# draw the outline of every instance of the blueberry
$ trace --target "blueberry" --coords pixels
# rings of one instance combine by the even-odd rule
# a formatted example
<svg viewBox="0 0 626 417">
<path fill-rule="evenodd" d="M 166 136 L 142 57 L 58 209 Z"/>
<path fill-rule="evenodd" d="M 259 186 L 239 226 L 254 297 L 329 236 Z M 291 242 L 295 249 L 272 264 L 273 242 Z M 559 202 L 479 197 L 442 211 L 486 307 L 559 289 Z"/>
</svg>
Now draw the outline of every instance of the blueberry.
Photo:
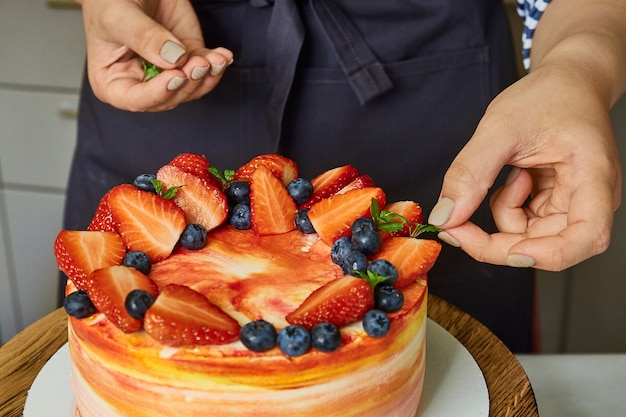
<svg viewBox="0 0 626 417">
<path fill-rule="evenodd" d="M 276 345 L 277 333 L 273 325 L 265 320 L 258 320 L 248 323 L 243 326 L 240 332 L 240 341 L 250 350 L 256 352 L 263 352 L 272 348 Z"/>
<path fill-rule="evenodd" d="M 204 247 L 207 241 L 207 231 L 202 225 L 198 224 L 188 224 L 182 233 L 180 238 L 180 242 L 183 247 L 190 250 L 196 250 L 200 249 Z"/>
<path fill-rule="evenodd" d="M 345 274 L 359 276 L 353 271 L 357 271 L 365 273 L 367 271 L 368 261 L 366 255 L 361 252 L 354 250 L 347 255 L 342 264 L 342 268 Z"/>
<path fill-rule="evenodd" d="M 390 277 L 385 281 L 384 281 L 383 285 L 392 285 L 397 281 L 398 277 L 398 272 L 396 268 L 393 264 L 388 261 L 384 259 L 378 259 L 370 262 L 368 266 L 367 270 L 373 272 L 378 273 L 379 276 L 384 277 Z"/>
<path fill-rule="evenodd" d="M 401 291 L 394 287 L 389 285 L 378 285 L 375 289 L 374 294 L 375 304 L 376 308 L 385 312 L 393 312 L 399 310 L 403 305 L 404 301 L 404 297 Z"/>
<path fill-rule="evenodd" d="M 139 251 L 130 251 L 126 253 L 123 259 L 123 265 L 137 269 L 145 275 L 149 275 L 152 265 L 151 261 L 147 254 L 143 252 Z"/>
<path fill-rule="evenodd" d="M 277 345 L 283 353 L 289 356 L 298 356 L 302 355 L 308 351 L 311 345 L 311 337 L 306 328 L 298 325 L 289 325 L 280 331 L 277 337 Z"/>
<path fill-rule="evenodd" d="M 347 236 L 338 239 L 334 242 L 331 248 L 331 258 L 334 263 L 341 266 L 343 262 L 350 252 L 354 250 L 352 246 L 351 238 Z"/>
<path fill-rule="evenodd" d="M 362 230 L 352 235 L 352 244 L 355 250 L 362 252 L 366 255 L 370 255 L 374 254 L 380 250 L 382 243 L 382 239 L 381 235 L 374 230 Z"/>
<path fill-rule="evenodd" d="M 375 231 L 375 226 L 373 220 L 370 218 L 357 218 L 353 223 L 351 227 L 351 230 L 352 234 L 353 234 L 364 231 Z"/>
<path fill-rule="evenodd" d="M 133 184 L 136 187 L 141 190 L 157 194 L 152 180 L 156 180 L 156 175 L 152 174 L 140 174 L 134 179 Z"/>
<path fill-rule="evenodd" d="M 89 298 L 86 291 L 78 290 L 67 295 L 64 300 L 64 307 L 67 314 L 73 317 L 81 319 L 88 317 L 94 314 L 97 310 Z"/>
<path fill-rule="evenodd" d="M 292 181 L 287 185 L 287 189 L 290 195 L 296 204 L 302 204 L 310 199 L 313 193 L 313 186 L 310 181 L 303 178 L 297 178 Z"/>
<path fill-rule="evenodd" d="M 389 332 L 390 326 L 390 321 L 386 313 L 377 309 L 373 309 L 368 311 L 365 315 L 363 319 L 363 327 L 365 331 L 369 336 L 378 338 L 385 336 Z"/>
<path fill-rule="evenodd" d="M 239 180 L 230 182 L 227 186 L 225 192 L 230 206 L 234 207 L 238 204 L 242 203 L 249 204 L 250 198 L 250 185 L 248 181 Z"/>
<path fill-rule="evenodd" d="M 126 310 L 131 317 L 141 320 L 143 319 L 145 315 L 147 310 L 152 306 L 155 300 L 153 295 L 143 290 L 135 289 L 130 292 L 126 297 L 125 302 L 125 306 Z"/>
<path fill-rule="evenodd" d="M 234 207 L 232 211 L 229 219 L 229 223 L 235 228 L 239 230 L 246 230 L 251 228 L 251 217 L 250 206 L 246 203 L 239 203 Z"/>
<path fill-rule="evenodd" d="M 295 217 L 295 223 L 298 230 L 304 234 L 308 234 L 315 233 L 315 230 L 308 216 L 309 207 L 304 209 L 298 210 Z"/>
<path fill-rule="evenodd" d="M 322 352 L 331 352 L 337 349 L 341 343 L 341 334 L 338 328 L 334 324 L 325 322 L 315 325 L 311 330 L 311 342 L 313 347 Z"/>
</svg>

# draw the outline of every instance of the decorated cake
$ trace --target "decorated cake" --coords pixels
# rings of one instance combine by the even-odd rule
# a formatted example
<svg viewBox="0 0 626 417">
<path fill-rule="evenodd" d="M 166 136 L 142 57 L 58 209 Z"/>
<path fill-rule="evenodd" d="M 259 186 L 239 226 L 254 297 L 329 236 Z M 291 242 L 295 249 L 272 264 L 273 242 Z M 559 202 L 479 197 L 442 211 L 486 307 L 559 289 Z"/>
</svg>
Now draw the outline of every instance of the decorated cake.
<svg viewBox="0 0 626 417">
<path fill-rule="evenodd" d="M 422 208 L 414 201 L 387 202 L 384 190 L 350 164 L 333 168 L 310 179 L 300 178 L 296 162 L 276 154 L 258 156 L 236 170 L 217 171 L 203 155 L 181 154 L 153 174 L 139 174 L 132 184 L 117 185 L 103 196 L 87 230 L 61 230 L 54 244 L 59 269 L 69 277 L 64 306 L 69 315 L 68 340 L 77 417 L 168 416 L 413 417 L 418 407 L 424 379 L 427 273 L 439 255 L 440 243 L 423 237 Z"/>
</svg>

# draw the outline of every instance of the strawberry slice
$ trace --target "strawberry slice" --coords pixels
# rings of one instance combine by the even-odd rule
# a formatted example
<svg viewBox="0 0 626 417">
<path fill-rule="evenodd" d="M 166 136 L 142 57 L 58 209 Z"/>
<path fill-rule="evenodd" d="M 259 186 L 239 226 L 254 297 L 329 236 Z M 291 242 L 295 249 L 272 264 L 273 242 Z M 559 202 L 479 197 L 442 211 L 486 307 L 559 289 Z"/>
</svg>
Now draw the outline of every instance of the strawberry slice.
<svg viewBox="0 0 626 417">
<path fill-rule="evenodd" d="M 202 179 L 171 165 L 166 165 L 159 169 L 157 173 L 157 178 L 162 184 L 168 188 L 180 186 L 172 200 L 184 211 L 186 220 L 190 224 L 194 223 L 201 224 L 208 232 L 222 224 L 227 219 L 228 213 L 228 204 L 226 195 L 222 191 L 221 185 L 219 188 Z"/>
<path fill-rule="evenodd" d="M 297 209 L 296 205 L 286 188 L 280 180 L 274 176 L 270 170 L 264 166 L 259 166 L 254 172 L 250 179 L 250 199 L 251 219 L 252 227 L 256 234 L 261 235 L 281 234 L 286 233 L 295 229 L 295 216 Z"/>
<path fill-rule="evenodd" d="M 413 228 L 413 225 L 422 223 L 423 219 L 421 206 L 417 202 L 406 200 L 408 201 L 399 201 L 391 203 L 383 208 L 390 213 L 395 213 L 405 218 Z M 386 238 L 392 236 L 410 236 L 411 231 L 408 225 L 405 223 L 403 229 L 393 232 L 389 232 L 381 231 L 380 233 L 383 238 Z M 397 218 L 393 218 L 389 222 L 399 222 L 403 223 L 401 219 Z"/>
<path fill-rule="evenodd" d="M 139 189 L 129 184 L 122 184 L 111 189 L 108 203 L 113 217 L 113 221 L 119 224 L 118 231 L 124 242 L 129 250 L 145 252 L 153 262 L 157 262 L 169 256 L 178 241 L 180 236 L 186 225 L 184 212 L 173 202 L 162 197 Z"/>
<path fill-rule="evenodd" d="M 394 265 L 398 271 L 398 279 L 394 285 L 396 288 L 402 288 L 414 282 L 420 277 L 425 275 L 431 268 L 434 264 L 441 250 L 441 244 L 437 241 L 425 239 L 419 239 L 408 237 L 391 237 L 384 240 L 381 248 L 379 252 L 373 255 L 372 259 L 385 259 Z"/>
<path fill-rule="evenodd" d="M 156 297 L 158 293 L 158 286 L 147 276 L 135 269 L 121 265 L 117 265 L 96 270 L 90 275 L 87 290 L 89 297 L 96 308 L 101 312 L 117 327 L 126 333 L 132 333 L 138 331 L 142 325 L 142 321 L 129 315 L 125 307 L 125 301 L 128 294 L 133 290 L 137 289 L 146 291 Z"/>
<path fill-rule="evenodd" d="M 381 206 L 385 205 L 386 196 L 381 188 L 377 187 L 367 187 L 349 191 L 343 194 L 337 194 L 318 202 L 311 207 L 308 213 L 309 218 L 315 230 L 323 241 L 329 245 L 333 244 L 335 240 L 341 237 L 349 235 L 352 224 L 358 217 L 371 217 L 370 207 L 372 198 L 376 199 Z"/>
<path fill-rule="evenodd" d="M 119 234 L 112 232 L 62 230 L 57 236 L 54 245 L 54 252 L 60 270 L 66 274 L 78 290 L 86 290 L 89 275 L 94 271 L 101 268 L 121 264 L 126 251 L 125 245 Z"/>
<path fill-rule="evenodd" d="M 118 225 L 113 221 L 113 217 L 111 213 L 109 205 L 108 206 L 109 193 L 107 192 L 101 199 L 94 215 L 87 228 L 87 230 L 92 231 L 106 231 L 117 232 Z"/>
<path fill-rule="evenodd" d="M 170 346 L 221 344 L 233 342 L 239 338 L 240 325 L 236 321 L 212 303 L 202 294 L 188 287 L 175 284 L 169 284 L 163 288 L 155 302 L 148 310 L 144 318 L 144 328 L 151 337 L 163 344 Z"/>
<path fill-rule="evenodd" d="M 349 184 L 359 176 L 359 173 L 357 169 L 351 165 L 346 165 L 331 169 L 322 173 L 311 180 L 314 192 L 311 198 L 300 206 L 302 208 L 310 207 L 317 202 L 323 199 L 330 197 Z"/>
<path fill-rule="evenodd" d="M 203 155 L 192 153 L 184 153 L 175 157 L 175 158 L 167 164 L 173 166 L 204 180 L 208 183 L 221 190 L 223 186 L 219 179 L 209 172 L 210 164 L 206 157 Z"/>
<path fill-rule="evenodd" d="M 297 165 L 294 161 L 281 155 L 275 154 L 265 154 L 255 157 L 247 163 L 235 171 L 234 180 L 250 180 L 254 172 L 261 166 L 268 168 L 277 178 L 281 180 L 284 186 L 288 185 L 293 180 L 298 178 L 299 172 Z"/>
<path fill-rule="evenodd" d="M 364 175 L 360 175 L 353 180 L 348 184 L 339 190 L 336 194 L 343 194 L 349 191 L 362 188 L 375 186 L 373 179 L 369 175 L 365 174 Z"/>
<path fill-rule="evenodd" d="M 343 326 L 355 321 L 362 319 L 366 312 L 374 307 L 373 293 L 369 283 L 363 279 L 350 276 L 344 276 L 329 282 L 311 293 L 297 309 L 287 315 L 286 319 L 289 323 L 303 326 L 309 329 L 320 322 L 329 322 L 339 327 Z"/>
</svg>

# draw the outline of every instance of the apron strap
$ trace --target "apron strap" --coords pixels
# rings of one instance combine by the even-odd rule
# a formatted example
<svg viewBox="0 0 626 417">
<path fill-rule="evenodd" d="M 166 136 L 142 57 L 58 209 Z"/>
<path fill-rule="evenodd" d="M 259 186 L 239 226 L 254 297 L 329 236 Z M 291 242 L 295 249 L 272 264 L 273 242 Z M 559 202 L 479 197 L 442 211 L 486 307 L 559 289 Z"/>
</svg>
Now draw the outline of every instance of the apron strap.
<svg viewBox="0 0 626 417">
<path fill-rule="evenodd" d="M 267 105 L 267 111 L 270 134 L 277 146 L 281 136 L 282 121 L 286 105 L 296 71 L 299 55 L 304 41 L 305 29 L 298 11 L 296 0 L 249 0 L 254 7 L 274 6 L 268 27 L 266 65 L 270 89 Z M 343 71 L 347 78 L 361 105 L 391 89 L 393 85 L 382 64 L 377 58 L 361 34 L 349 18 L 333 0 L 311 0 L 312 9 L 332 47 Z"/>
</svg>

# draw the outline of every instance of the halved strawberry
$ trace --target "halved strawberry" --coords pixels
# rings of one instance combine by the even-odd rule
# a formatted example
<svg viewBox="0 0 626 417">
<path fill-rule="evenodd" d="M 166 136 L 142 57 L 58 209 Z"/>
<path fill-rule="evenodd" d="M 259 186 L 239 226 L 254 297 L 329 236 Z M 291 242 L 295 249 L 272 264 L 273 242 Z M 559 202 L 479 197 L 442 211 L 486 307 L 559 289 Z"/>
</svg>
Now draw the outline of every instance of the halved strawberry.
<svg viewBox="0 0 626 417">
<path fill-rule="evenodd" d="M 360 175 L 353 180 L 348 184 L 339 190 L 336 194 L 343 194 L 351 190 L 375 186 L 373 179 L 369 175 L 365 174 L 364 175 Z"/>
<path fill-rule="evenodd" d="M 423 220 L 421 205 L 413 201 L 407 200 L 405 201 L 399 201 L 391 203 L 384 207 L 387 212 L 397 214 L 405 218 L 412 227 L 416 224 L 421 224 Z M 389 232 L 381 231 L 380 233 L 383 238 L 386 238 L 390 236 L 410 236 L 411 231 L 408 224 L 404 224 L 404 226 L 401 230 L 394 232 Z M 404 223 L 400 218 L 394 218 L 389 222 L 397 222 Z"/>
<path fill-rule="evenodd" d="M 346 186 L 358 177 L 359 173 L 357 169 L 351 165 L 345 165 L 343 166 L 337 167 L 324 172 L 312 179 L 311 181 L 314 191 L 312 197 L 306 202 L 301 205 L 301 208 L 310 207 L 317 202 L 330 196 L 333 195 Z"/>
<path fill-rule="evenodd" d="M 166 165 L 159 169 L 157 173 L 157 179 L 167 188 L 180 186 L 172 200 L 183 209 L 188 224 L 194 223 L 201 224 L 208 231 L 212 230 L 223 223 L 227 219 L 228 213 L 228 204 L 226 195 L 221 191 L 221 187 L 216 187 L 204 180 L 180 169 L 174 166 Z"/>
<path fill-rule="evenodd" d="M 259 166 L 253 173 L 250 179 L 250 198 L 251 220 L 253 230 L 259 235 L 282 234 L 295 229 L 295 216 L 297 209 L 296 205 L 286 188 L 280 180 L 274 176 L 270 170 L 264 166 Z"/>
<path fill-rule="evenodd" d="M 320 322 L 329 322 L 339 327 L 361 319 L 365 313 L 374 307 L 373 293 L 369 283 L 363 279 L 347 275 L 331 281 L 316 290 L 295 310 L 287 315 L 286 319 L 289 323 L 303 326 L 309 329 Z"/>
<path fill-rule="evenodd" d="M 264 154 L 253 158 L 253 159 L 236 170 L 234 176 L 234 180 L 250 180 L 253 174 L 259 166 L 263 166 L 269 169 L 277 178 L 281 180 L 284 186 L 288 185 L 293 180 L 299 177 L 299 171 L 296 163 L 292 160 L 281 155 L 275 154 Z"/>
<path fill-rule="evenodd" d="M 112 232 L 63 230 L 57 235 L 54 246 L 54 252 L 59 268 L 72 282 L 80 290 L 86 290 L 89 275 L 95 270 L 109 266 L 121 264 L 126 251 L 126 247 L 122 239 L 117 233 Z"/>
<path fill-rule="evenodd" d="M 135 269 L 121 265 L 117 265 L 96 270 L 89 277 L 87 290 L 89 297 L 96 308 L 101 312 L 115 325 L 126 333 L 132 333 L 138 331 L 141 327 L 142 321 L 129 315 L 125 307 L 125 301 L 127 296 L 131 291 L 136 289 L 143 290 L 157 297 L 158 291 L 157 285 L 147 276 Z"/>
<path fill-rule="evenodd" d="M 407 285 L 414 282 L 418 278 L 425 275 L 431 268 L 434 264 L 441 250 L 441 244 L 437 241 L 425 239 L 419 239 L 408 237 L 391 237 L 384 240 L 380 251 L 373 255 L 371 259 L 384 259 L 392 263 L 398 271 L 398 279 L 394 285 L 396 288 L 402 288 Z"/>
<path fill-rule="evenodd" d="M 240 325 L 236 321 L 212 303 L 202 294 L 188 287 L 175 284 L 170 284 L 164 287 L 154 303 L 148 310 L 144 318 L 144 327 L 147 333 L 156 340 L 163 344 L 170 346 L 219 344 L 231 343 L 239 338 Z"/>
<path fill-rule="evenodd" d="M 219 179 L 209 172 L 210 164 L 206 157 L 203 155 L 192 153 L 184 153 L 175 157 L 175 158 L 167 164 L 173 166 L 204 180 L 208 183 L 221 190 L 222 190 L 222 184 Z"/>
<path fill-rule="evenodd" d="M 376 199 L 380 206 L 384 206 L 386 197 L 382 189 L 378 187 L 367 187 L 349 191 L 343 194 L 337 194 L 318 202 L 311 207 L 308 213 L 309 218 L 315 230 L 323 241 L 329 245 L 333 244 L 335 240 L 341 237 L 349 235 L 352 224 L 358 217 L 371 217 L 370 207 L 372 198 Z"/>
<path fill-rule="evenodd" d="M 87 227 L 87 230 L 92 231 L 106 231 L 117 232 L 118 225 L 114 221 L 108 203 L 109 193 L 107 192 L 101 199 L 94 215 L 90 223 Z"/>
<path fill-rule="evenodd" d="M 169 256 L 179 239 L 182 232 L 186 226 L 185 214 L 174 202 L 152 193 L 140 190 L 129 184 L 115 186 L 110 192 L 109 205 L 114 221 L 119 224 L 118 231 L 124 242 L 129 250 L 145 252 L 153 262 L 157 262 Z"/>
</svg>

